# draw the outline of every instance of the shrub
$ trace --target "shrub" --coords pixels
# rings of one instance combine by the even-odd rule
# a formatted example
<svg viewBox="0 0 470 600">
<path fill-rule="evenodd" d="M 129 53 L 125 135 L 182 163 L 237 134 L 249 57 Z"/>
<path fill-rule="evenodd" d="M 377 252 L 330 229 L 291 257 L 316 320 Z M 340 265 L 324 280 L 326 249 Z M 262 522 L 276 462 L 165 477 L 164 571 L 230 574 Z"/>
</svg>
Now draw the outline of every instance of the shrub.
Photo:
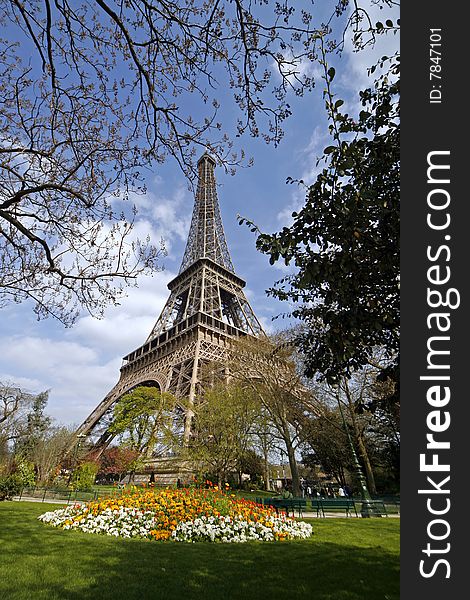
<svg viewBox="0 0 470 600">
<path fill-rule="evenodd" d="M 15 473 L 20 479 L 23 487 L 34 487 L 36 483 L 36 478 L 35 473 L 34 464 L 30 462 L 22 460 L 17 465 Z"/>
<path fill-rule="evenodd" d="M 9 476 L 0 477 L 0 501 L 5 500 L 10 500 L 14 496 L 19 494 L 23 486 L 21 476 L 14 474 Z"/>
<path fill-rule="evenodd" d="M 71 482 L 71 486 L 73 490 L 90 491 L 95 481 L 95 479 L 99 469 L 99 465 L 95 462 L 89 461 L 90 462 L 85 462 L 79 465 L 74 471 Z"/>
</svg>

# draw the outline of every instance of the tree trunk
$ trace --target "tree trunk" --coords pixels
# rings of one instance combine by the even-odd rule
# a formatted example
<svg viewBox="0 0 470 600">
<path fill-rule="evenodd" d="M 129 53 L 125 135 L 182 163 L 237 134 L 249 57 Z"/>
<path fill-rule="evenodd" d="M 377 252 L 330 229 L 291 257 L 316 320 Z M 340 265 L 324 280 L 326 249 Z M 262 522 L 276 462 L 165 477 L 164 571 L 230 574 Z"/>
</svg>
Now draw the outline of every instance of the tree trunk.
<svg viewBox="0 0 470 600">
<path fill-rule="evenodd" d="M 289 437 L 288 440 L 286 438 L 286 447 L 288 459 L 292 477 L 292 492 L 295 497 L 300 496 L 300 484 L 297 463 L 295 457 L 295 452 Z"/>
<path fill-rule="evenodd" d="M 270 490 L 269 469 L 269 465 L 267 457 L 265 453 L 263 460 L 263 477 L 265 485 L 265 490 L 269 491 Z"/>
</svg>

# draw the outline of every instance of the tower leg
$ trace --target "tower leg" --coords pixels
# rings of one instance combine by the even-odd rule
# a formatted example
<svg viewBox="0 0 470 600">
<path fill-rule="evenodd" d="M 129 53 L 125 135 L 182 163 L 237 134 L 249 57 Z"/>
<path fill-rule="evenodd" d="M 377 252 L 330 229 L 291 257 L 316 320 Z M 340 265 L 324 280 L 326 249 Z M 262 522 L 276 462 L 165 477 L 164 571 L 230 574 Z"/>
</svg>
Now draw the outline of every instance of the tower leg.
<svg viewBox="0 0 470 600">
<path fill-rule="evenodd" d="M 196 386 L 198 379 L 198 373 L 200 349 L 201 342 L 199 338 L 196 343 L 195 353 L 193 366 L 188 401 L 188 406 L 186 410 L 183 440 L 183 445 L 187 446 L 190 440 L 192 423 L 194 417 L 194 413 L 193 409 L 195 401 L 196 391 Z"/>
</svg>

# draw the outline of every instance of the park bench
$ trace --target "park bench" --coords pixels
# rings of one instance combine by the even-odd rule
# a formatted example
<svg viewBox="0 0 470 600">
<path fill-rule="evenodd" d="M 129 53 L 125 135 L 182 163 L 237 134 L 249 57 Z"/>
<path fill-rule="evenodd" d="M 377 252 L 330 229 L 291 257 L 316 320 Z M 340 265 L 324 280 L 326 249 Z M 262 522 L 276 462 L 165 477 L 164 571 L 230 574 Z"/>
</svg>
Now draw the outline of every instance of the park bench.
<svg viewBox="0 0 470 600">
<path fill-rule="evenodd" d="M 368 502 L 371 507 L 371 511 L 373 516 L 387 516 L 388 518 L 388 512 L 386 508 L 385 504 L 383 500 L 370 500 Z"/>
<path fill-rule="evenodd" d="M 316 510 L 316 516 L 320 518 L 320 515 L 324 517 L 325 516 L 321 501 L 320 499 L 313 499 L 310 501 L 311 503 L 312 510 Z"/>
<path fill-rule="evenodd" d="M 302 498 L 294 498 L 286 499 L 279 497 L 274 497 L 272 498 L 256 498 L 256 501 L 267 506 L 272 506 L 276 510 L 277 515 L 280 509 L 285 510 L 287 514 L 291 513 L 293 517 L 296 510 L 299 517 L 302 517 L 307 504 L 306 499 Z"/>
<path fill-rule="evenodd" d="M 297 510 L 299 518 L 303 516 L 303 513 L 306 508 L 307 502 L 305 498 L 297 497 L 287 500 L 288 504 L 289 502 L 289 507 L 292 511 L 292 516 L 294 516 L 294 511 Z"/>
<path fill-rule="evenodd" d="M 354 500 L 346 498 L 328 499 L 321 498 L 319 501 L 321 505 L 321 509 L 324 517 L 325 510 L 332 509 L 334 510 L 341 509 L 345 511 L 347 516 L 352 516 L 352 511 L 356 516 L 358 516 Z"/>
<path fill-rule="evenodd" d="M 356 507 L 355 501 L 351 498 L 318 498 L 310 500 L 312 511 L 316 511 L 316 517 L 325 517 L 325 511 L 332 510 L 344 510 L 349 518 L 354 513 L 357 518 L 359 516 Z M 307 509 L 307 500 L 303 498 L 282 499 L 281 497 L 261 498 L 254 499 L 260 504 L 273 507 L 278 514 L 279 510 L 284 510 L 294 516 L 296 510 L 300 518 Z M 370 500 L 369 505 L 371 509 L 372 516 L 389 516 L 387 509 L 383 500 Z"/>
<path fill-rule="evenodd" d="M 386 509 L 387 505 L 391 510 L 387 509 L 389 514 L 391 513 L 395 513 L 400 514 L 400 497 L 398 496 L 381 496 L 380 499 L 384 504 Z"/>
</svg>

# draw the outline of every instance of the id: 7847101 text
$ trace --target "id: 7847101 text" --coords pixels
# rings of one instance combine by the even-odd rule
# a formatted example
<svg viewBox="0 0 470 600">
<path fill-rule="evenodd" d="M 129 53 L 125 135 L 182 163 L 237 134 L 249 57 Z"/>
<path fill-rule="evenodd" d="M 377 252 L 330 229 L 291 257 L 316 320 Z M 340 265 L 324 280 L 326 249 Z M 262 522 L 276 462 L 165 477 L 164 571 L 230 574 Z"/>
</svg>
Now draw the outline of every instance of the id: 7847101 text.
<svg viewBox="0 0 470 600">
<path fill-rule="evenodd" d="M 442 87 L 441 83 L 442 75 L 442 65 L 441 67 L 442 53 L 441 51 L 442 47 L 442 30 L 440 29 L 429 29 L 429 79 L 432 84 L 429 94 L 429 102 L 433 104 L 440 104 L 442 101 Z"/>
</svg>

